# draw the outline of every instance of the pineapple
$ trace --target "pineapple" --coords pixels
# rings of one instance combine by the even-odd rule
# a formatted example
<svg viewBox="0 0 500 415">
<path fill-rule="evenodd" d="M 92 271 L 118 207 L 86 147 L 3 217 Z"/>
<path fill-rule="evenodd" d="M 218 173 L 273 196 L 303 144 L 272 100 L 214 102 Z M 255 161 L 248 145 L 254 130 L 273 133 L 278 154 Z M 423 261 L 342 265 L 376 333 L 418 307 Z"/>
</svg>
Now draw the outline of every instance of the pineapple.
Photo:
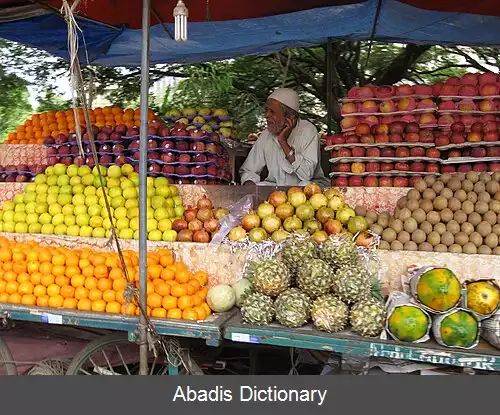
<svg viewBox="0 0 500 415">
<path fill-rule="evenodd" d="M 362 300 L 354 305 L 351 309 L 350 316 L 350 323 L 354 331 L 359 334 L 366 337 L 378 337 L 384 329 L 386 318 L 386 314 L 384 306 L 381 302 L 372 298 Z"/>
<path fill-rule="evenodd" d="M 317 329 L 331 333 L 343 330 L 347 325 L 349 314 L 349 307 L 339 299 L 333 295 L 329 294 L 316 299 L 313 303 L 311 312 L 313 323 Z"/>
<path fill-rule="evenodd" d="M 281 252 L 281 259 L 287 266 L 291 274 L 292 278 L 296 277 L 298 271 L 303 264 L 312 259 L 317 258 L 317 244 L 313 239 L 304 237 L 296 237 L 294 238 L 290 238 L 285 244 Z"/>
<path fill-rule="evenodd" d="M 256 264 L 251 281 L 255 290 L 260 293 L 272 297 L 276 297 L 290 286 L 290 275 L 287 268 L 284 263 L 274 259 L 268 259 Z"/>
<path fill-rule="evenodd" d="M 357 247 L 351 236 L 344 234 L 329 235 L 331 236 L 323 243 L 319 257 L 335 269 L 343 265 L 348 264 L 353 265 L 361 262 L 361 257 Z"/>
<path fill-rule="evenodd" d="M 312 298 L 314 298 L 329 293 L 332 288 L 334 276 L 333 269 L 326 263 L 320 259 L 312 259 L 302 265 L 302 267 L 298 269 L 297 281 L 299 288 Z"/>
<path fill-rule="evenodd" d="M 369 297 L 371 292 L 371 279 L 365 268 L 362 266 L 351 266 L 346 264 L 339 267 L 335 273 L 333 284 L 333 293 L 337 295 L 340 299 L 348 304 L 352 304 Z"/>
<path fill-rule="evenodd" d="M 295 288 L 291 288 L 279 295 L 275 302 L 276 316 L 277 320 L 283 325 L 289 327 L 300 327 L 307 323 L 310 317 L 310 313 L 311 303 L 309 298 L 307 295 Z"/>
<path fill-rule="evenodd" d="M 275 313 L 274 304 L 272 298 L 260 293 L 253 293 L 245 294 L 244 296 L 241 310 L 243 321 L 252 324 L 269 324 L 274 319 Z"/>
</svg>

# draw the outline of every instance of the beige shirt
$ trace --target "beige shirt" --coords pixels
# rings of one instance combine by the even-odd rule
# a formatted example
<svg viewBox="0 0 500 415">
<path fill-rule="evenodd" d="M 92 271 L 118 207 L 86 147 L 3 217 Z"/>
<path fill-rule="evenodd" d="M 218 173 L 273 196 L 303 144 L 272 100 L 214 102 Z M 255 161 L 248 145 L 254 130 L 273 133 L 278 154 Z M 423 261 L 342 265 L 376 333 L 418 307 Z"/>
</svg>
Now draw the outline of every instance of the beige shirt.
<svg viewBox="0 0 500 415">
<path fill-rule="evenodd" d="M 324 175 L 321 167 L 320 142 L 316 128 L 313 124 L 305 120 L 299 120 L 297 125 L 292 131 L 288 139 L 288 144 L 295 149 L 295 161 L 291 164 L 286 158 L 284 152 L 278 142 L 277 138 L 266 129 L 257 140 L 240 170 L 242 184 L 249 181 L 263 185 L 288 186 L 304 186 L 312 182 L 316 183 L 321 186 L 328 186 L 329 182 Z M 269 172 L 265 182 L 261 182 L 260 174 L 265 166 Z"/>
</svg>

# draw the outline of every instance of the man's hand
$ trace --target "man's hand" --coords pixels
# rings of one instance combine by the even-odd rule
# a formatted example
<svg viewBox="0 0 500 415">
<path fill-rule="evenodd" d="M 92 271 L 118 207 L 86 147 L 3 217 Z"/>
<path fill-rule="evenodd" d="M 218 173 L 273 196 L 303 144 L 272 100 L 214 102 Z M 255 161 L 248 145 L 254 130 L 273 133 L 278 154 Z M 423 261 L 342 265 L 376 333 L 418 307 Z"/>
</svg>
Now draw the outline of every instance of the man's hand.
<svg viewBox="0 0 500 415">
<path fill-rule="evenodd" d="M 295 128 L 296 124 L 296 120 L 295 120 L 291 118 L 286 118 L 285 121 L 285 125 L 281 132 L 279 133 L 278 140 L 283 141 L 287 141 L 293 129 Z"/>
</svg>

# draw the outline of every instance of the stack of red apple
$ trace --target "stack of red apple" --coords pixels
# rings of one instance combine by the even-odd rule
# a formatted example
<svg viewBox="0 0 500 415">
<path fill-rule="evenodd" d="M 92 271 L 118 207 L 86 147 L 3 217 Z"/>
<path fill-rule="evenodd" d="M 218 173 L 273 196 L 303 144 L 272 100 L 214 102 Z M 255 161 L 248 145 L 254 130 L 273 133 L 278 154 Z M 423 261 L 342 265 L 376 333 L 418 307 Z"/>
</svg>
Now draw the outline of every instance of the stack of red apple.
<svg viewBox="0 0 500 415">
<path fill-rule="evenodd" d="M 325 150 L 331 151 L 332 173 L 332 184 L 336 186 L 365 186 L 369 187 L 384 186 L 404 187 L 417 181 L 421 174 L 439 173 L 440 151 L 434 148 L 434 132 L 429 129 L 421 129 L 418 123 L 405 123 L 401 121 L 394 121 L 389 124 L 377 124 L 371 126 L 365 123 L 358 124 L 353 132 L 327 137 Z"/>
<path fill-rule="evenodd" d="M 47 166 L 45 165 L 40 165 L 36 164 L 32 165 L 18 164 L 20 165 L 14 165 L 0 166 L 0 182 L 28 182 L 33 181 L 35 176 L 44 172 Z"/>
<path fill-rule="evenodd" d="M 500 81 L 498 75 L 493 73 L 486 73 L 478 74 L 468 73 L 461 78 L 453 77 L 448 79 L 441 87 L 438 95 L 441 100 L 438 107 L 439 117 L 439 126 L 443 128 L 448 128 L 455 122 L 459 121 L 465 124 L 468 130 L 473 124 L 477 122 L 500 121 L 498 116 L 500 113 Z"/>
<path fill-rule="evenodd" d="M 436 146 L 445 154 L 445 159 L 441 168 L 441 173 L 446 173 L 476 171 L 479 172 L 487 171 L 491 172 L 500 171 L 500 143 L 499 139 L 500 131 L 500 122 L 491 121 L 483 122 L 477 122 L 471 125 L 470 132 L 462 121 L 452 123 L 448 132 L 443 131 L 436 138 Z"/>
<path fill-rule="evenodd" d="M 380 123 L 389 124 L 394 121 L 402 121 L 408 123 L 418 123 L 422 126 L 431 127 L 436 125 L 437 121 L 435 115 L 436 106 L 433 99 L 434 92 L 432 86 L 425 85 L 375 86 L 370 85 L 361 87 L 355 87 L 350 90 L 347 98 L 342 100 L 342 117 L 341 126 L 343 131 L 350 131 L 360 124 L 376 125 Z"/>
</svg>

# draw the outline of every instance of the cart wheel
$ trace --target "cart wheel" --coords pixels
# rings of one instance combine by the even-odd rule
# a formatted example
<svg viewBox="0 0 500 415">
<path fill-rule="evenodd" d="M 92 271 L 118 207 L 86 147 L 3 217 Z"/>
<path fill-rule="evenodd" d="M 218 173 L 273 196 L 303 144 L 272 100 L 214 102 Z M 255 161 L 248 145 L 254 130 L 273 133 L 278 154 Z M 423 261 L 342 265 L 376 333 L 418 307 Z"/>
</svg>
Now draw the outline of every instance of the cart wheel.
<svg viewBox="0 0 500 415">
<path fill-rule="evenodd" d="M 79 352 L 73 359 L 67 370 L 66 375 L 139 375 L 139 345 L 129 342 L 126 333 L 120 333 L 102 337 L 90 343 Z M 156 358 L 151 354 L 149 361 L 149 375 L 169 375 L 169 365 L 166 357 L 161 355 Z M 179 372 L 183 372 L 183 368 L 179 368 Z"/>
<path fill-rule="evenodd" d="M 18 375 L 17 368 L 15 364 L 11 353 L 9 348 L 6 343 L 0 334 L 0 371 L 7 375 Z"/>
</svg>

